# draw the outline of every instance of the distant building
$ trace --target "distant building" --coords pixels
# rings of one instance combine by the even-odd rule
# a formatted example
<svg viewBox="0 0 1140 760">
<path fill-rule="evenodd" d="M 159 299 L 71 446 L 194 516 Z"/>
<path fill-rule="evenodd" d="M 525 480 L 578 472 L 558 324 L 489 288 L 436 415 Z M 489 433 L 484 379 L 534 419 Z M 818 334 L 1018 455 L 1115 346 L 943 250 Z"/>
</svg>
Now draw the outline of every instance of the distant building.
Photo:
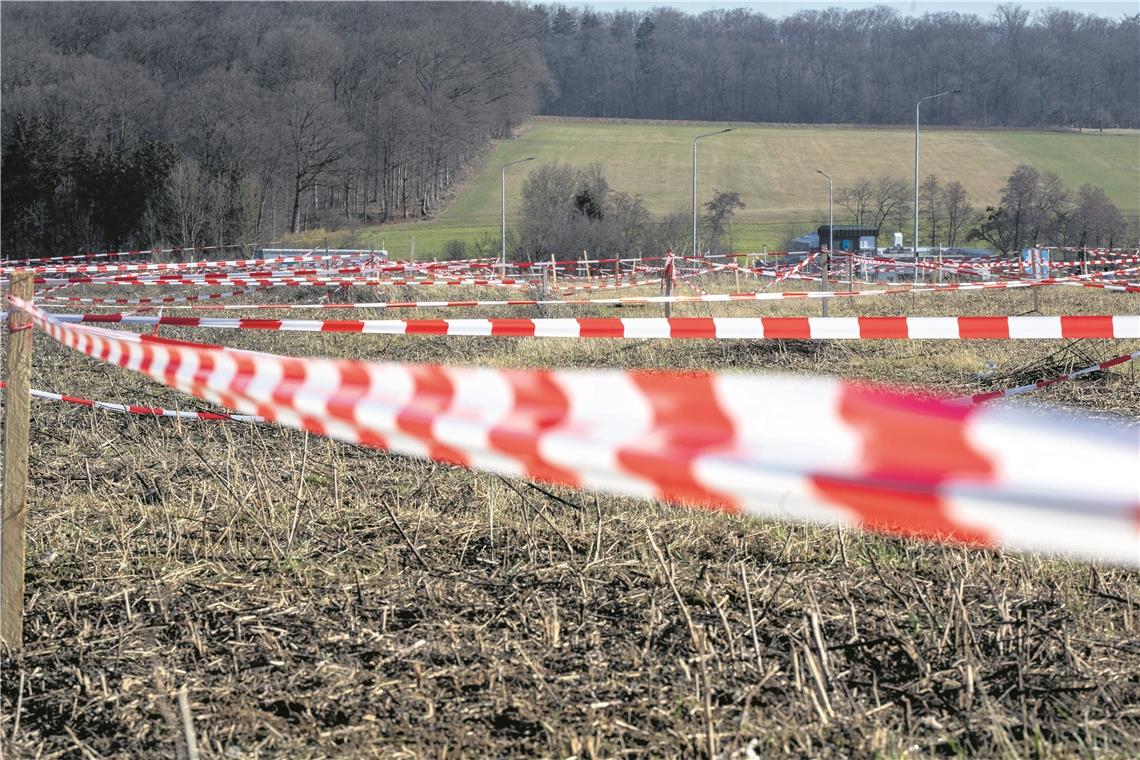
<svg viewBox="0 0 1140 760">
<path fill-rule="evenodd" d="M 809 233 L 792 239 L 789 250 L 794 251 L 809 251 L 819 249 L 819 236 L 815 233 Z"/>
<path fill-rule="evenodd" d="M 833 230 L 827 225 L 821 225 L 817 231 L 818 240 L 817 247 L 822 247 L 827 244 L 830 232 L 835 250 L 858 252 L 862 251 L 874 254 L 877 249 L 877 239 L 880 228 L 867 225 L 835 225 Z"/>
</svg>

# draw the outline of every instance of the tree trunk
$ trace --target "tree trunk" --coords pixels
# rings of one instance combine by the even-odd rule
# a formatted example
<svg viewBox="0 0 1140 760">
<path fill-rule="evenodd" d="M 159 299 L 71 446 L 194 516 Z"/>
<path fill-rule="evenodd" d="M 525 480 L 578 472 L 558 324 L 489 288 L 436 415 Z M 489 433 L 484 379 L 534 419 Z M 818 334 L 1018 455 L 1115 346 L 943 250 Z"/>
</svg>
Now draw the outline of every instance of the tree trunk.
<svg viewBox="0 0 1140 760">
<path fill-rule="evenodd" d="M 297 234 L 300 230 L 301 210 L 301 198 L 303 191 L 299 177 L 297 177 L 295 183 L 293 208 L 291 218 L 290 233 Z"/>
</svg>

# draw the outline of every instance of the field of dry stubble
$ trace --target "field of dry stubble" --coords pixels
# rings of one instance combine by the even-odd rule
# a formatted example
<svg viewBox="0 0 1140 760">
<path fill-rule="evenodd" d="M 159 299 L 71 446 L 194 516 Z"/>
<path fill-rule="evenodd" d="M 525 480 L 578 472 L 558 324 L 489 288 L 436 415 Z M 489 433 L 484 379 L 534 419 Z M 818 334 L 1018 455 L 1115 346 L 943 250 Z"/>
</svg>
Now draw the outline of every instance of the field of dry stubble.
<svg viewBox="0 0 1140 760">
<path fill-rule="evenodd" d="M 26 647 L 4 655 L 0 728 L 10 757 L 189 757 L 179 693 L 184 689 L 200 758 L 692 756 L 1126 758 L 1140 753 L 1140 577 L 1133 571 L 1036 556 L 972 550 L 799 525 L 759 521 L 543 486 L 390 455 L 267 425 L 173 421 L 33 401 Z M 726 371 L 824 373 L 963 392 L 1017 385 L 1140 348 L 1136 341 L 810 342 L 564 340 L 406 337 L 164 330 L 163 335 L 290 354 L 501 366 L 713 368 Z M 71 353 L 38 333 L 33 386 L 96 399 L 189 409 L 207 407 L 123 371 Z M 1008 402 L 1065 405 L 1140 426 L 1140 387 L 1128 365 Z M 1030 310 L 1033 296 L 1023 291 L 861 299 L 833 304 L 832 314 L 1017 314 Z M 1136 297 L 1076 288 L 1050 288 L 1040 293 L 1043 313 L 1136 313 Z M 818 304 L 680 305 L 674 315 L 815 314 Z M 659 306 L 573 312 L 659 316 Z M 403 300 L 413 294 L 392 289 L 355 295 Z M 1048 466 L 1065 467 L 1066 452 L 1058 450 Z"/>
</svg>

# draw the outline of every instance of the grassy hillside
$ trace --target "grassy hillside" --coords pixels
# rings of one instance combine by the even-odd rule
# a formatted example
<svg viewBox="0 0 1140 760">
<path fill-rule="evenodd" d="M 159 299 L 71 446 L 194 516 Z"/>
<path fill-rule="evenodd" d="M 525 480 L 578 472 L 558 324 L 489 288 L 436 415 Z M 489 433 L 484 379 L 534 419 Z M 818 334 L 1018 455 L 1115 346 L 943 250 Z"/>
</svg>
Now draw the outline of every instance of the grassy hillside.
<svg viewBox="0 0 1140 760">
<path fill-rule="evenodd" d="M 398 254 L 406 256 L 412 234 L 416 237 L 416 254 L 435 255 L 450 238 L 473 241 L 486 234 L 498 237 L 501 164 L 534 155 L 539 161 L 510 169 L 508 175 L 508 223 L 518 211 L 524 174 L 541 163 L 560 162 L 582 165 L 600 162 L 612 187 L 641 196 L 654 215 L 690 208 L 691 139 L 719 125 L 708 125 L 536 119 L 516 139 L 499 143 L 462 189 L 453 204 L 430 222 L 367 229 L 356 233 L 354 241 L 379 245 L 381 241 Z M 834 176 L 836 190 L 860 177 L 890 175 L 910 178 L 913 173 L 913 130 L 909 128 L 870 129 L 837 127 L 754 125 L 702 141 L 699 145 L 699 193 L 703 202 L 717 189 L 738 191 L 748 208 L 737 212 L 736 246 L 742 250 L 777 244 L 790 233 L 800 234 L 827 218 L 826 182 L 814 172 L 818 168 Z M 1072 190 L 1086 183 L 1101 186 L 1128 217 L 1140 214 L 1140 133 L 1133 131 L 1062 133 L 927 129 L 923 131 L 921 173 L 963 183 L 976 206 L 995 202 L 1008 175 L 1019 163 L 1057 172 Z"/>
</svg>

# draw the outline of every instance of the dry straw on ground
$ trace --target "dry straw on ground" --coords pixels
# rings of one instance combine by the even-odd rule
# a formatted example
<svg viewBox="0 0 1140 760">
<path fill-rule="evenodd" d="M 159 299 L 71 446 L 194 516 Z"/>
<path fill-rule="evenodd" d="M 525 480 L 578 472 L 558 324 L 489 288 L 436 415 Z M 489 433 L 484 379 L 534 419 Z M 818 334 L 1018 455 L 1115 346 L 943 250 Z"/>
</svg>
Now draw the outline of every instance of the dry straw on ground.
<svg viewBox="0 0 1140 760">
<path fill-rule="evenodd" d="M 869 757 L 1133 757 L 1140 753 L 1140 595 L 1136 572 L 1034 556 L 970 550 L 811 527 L 756 521 L 552 488 L 397 457 L 273 427 L 140 418 L 40 402 L 34 403 L 26 649 L 4 655 L 1 728 L 8 756 L 242 758 L 567 756 Z M 508 366 L 710 367 L 732 371 L 822 372 L 967 393 L 1012 384 L 1140 348 L 1137 342 L 813 342 L 534 340 L 226 333 L 226 343 L 285 353 Z M 39 335 L 35 386 L 100 399 L 202 409 L 190 399 L 52 345 Z M 1031 309 L 1031 294 L 994 292 L 871 299 L 833 304 L 832 314 L 1016 314 Z M 1137 423 L 1140 389 L 1126 366 L 1012 402 L 1066 404 Z M 1044 313 L 1136 313 L 1135 298 L 1072 288 L 1041 293 Z M 793 303 L 719 306 L 715 314 L 810 314 L 818 304 Z M 656 316 L 660 309 L 635 307 L 593 312 Z M 215 339 L 219 333 L 164 330 L 173 337 Z M 675 308 L 677 315 L 708 315 L 706 304 Z M 1044 466 L 1065 467 L 1066 452 L 1059 450 Z"/>
</svg>

